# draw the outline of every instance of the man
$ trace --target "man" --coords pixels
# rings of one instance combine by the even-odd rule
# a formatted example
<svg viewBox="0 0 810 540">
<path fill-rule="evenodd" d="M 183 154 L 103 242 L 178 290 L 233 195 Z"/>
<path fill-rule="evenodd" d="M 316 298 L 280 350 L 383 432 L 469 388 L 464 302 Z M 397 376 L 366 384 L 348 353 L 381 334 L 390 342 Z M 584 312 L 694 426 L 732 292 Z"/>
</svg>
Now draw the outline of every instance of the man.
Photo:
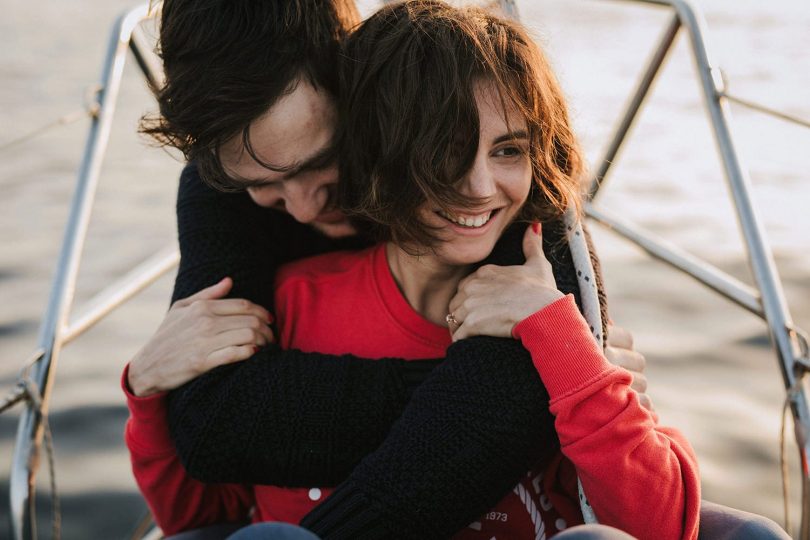
<svg viewBox="0 0 810 540">
<path fill-rule="evenodd" d="M 371 530 L 379 537 L 446 535 L 468 523 L 502 496 L 554 438 L 545 393 L 529 361 L 510 343 L 493 355 L 480 338 L 454 344 L 440 369 L 427 373 L 436 363 L 373 362 L 267 349 L 247 361 L 210 372 L 172 394 L 170 417 L 178 450 L 190 472 L 202 480 L 309 486 L 345 483 L 303 523 L 324 537 L 348 537 Z M 227 274 L 234 277 L 232 295 L 266 302 L 270 296 L 271 272 L 282 262 L 328 248 L 357 244 L 357 240 L 329 241 L 350 236 L 354 230 L 334 206 L 335 162 L 331 144 L 336 127 L 334 70 L 342 35 L 358 18 L 350 1 L 233 2 L 206 0 L 165 2 L 160 45 L 168 81 L 159 97 L 162 118 L 145 131 L 180 149 L 195 164 L 185 169 L 177 202 L 182 260 L 173 300 L 184 299 Z M 212 359 L 213 350 L 199 352 L 206 361 L 186 361 L 178 356 L 138 355 L 129 368 L 128 381 L 135 394 L 156 396 L 218 366 L 241 359 L 237 353 Z M 407 461 L 446 459 L 446 477 L 432 479 L 437 486 L 426 491 L 420 478 L 384 474 Z M 440 439 L 449 426 L 475 423 L 507 424 L 513 439 L 481 440 L 482 428 L 473 441 Z M 634 352 L 628 334 L 614 329 L 609 359 L 641 371 L 644 358 Z M 171 311 L 185 313 L 200 305 L 213 306 L 228 292 L 227 284 L 191 302 L 177 302 Z M 423 434 L 432 444 L 392 449 L 385 441 L 392 424 L 394 434 Z M 442 489 L 461 471 L 479 470 L 466 493 Z M 244 190 L 249 194 L 219 194 L 202 183 L 198 175 L 219 188 Z M 381 474 L 350 474 L 361 458 L 381 445 L 364 463 L 364 470 Z M 424 380 L 443 392 L 410 394 Z M 462 450 L 475 451 L 462 463 L 444 457 Z M 193 316 L 183 320 L 182 328 L 200 328 Z M 280 439 L 285 441 L 284 457 L 272 455 Z M 246 306 L 243 319 L 253 321 L 257 310 Z M 457 375 L 472 373 L 479 377 L 477 385 Z M 647 383 L 638 375 L 635 388 L 643 393 Z M 259 342 L 273 340 L 261 328 Z M 461 392 L 465 397 L 463 404 L 451 400 Z M 203 343 L 186 335 L 187 343 Z"/>
</svg>

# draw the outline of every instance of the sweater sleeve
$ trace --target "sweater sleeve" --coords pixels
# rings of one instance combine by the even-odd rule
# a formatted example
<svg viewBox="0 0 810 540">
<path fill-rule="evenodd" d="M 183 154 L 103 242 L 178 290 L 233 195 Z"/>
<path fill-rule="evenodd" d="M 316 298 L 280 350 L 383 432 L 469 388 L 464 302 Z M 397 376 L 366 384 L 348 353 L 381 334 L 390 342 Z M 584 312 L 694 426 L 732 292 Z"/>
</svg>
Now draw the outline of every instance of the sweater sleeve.
<svg viewBox="0 0 810 540">
<path fill-rule="evenodd" d="M 556 451 L 558 444 L 548 408 L 548 396 L 533 366 L 528 352 L 516 340 L 485 337 L 476 337 L 456 342 L 448 349 L 447 358 L 415 392 L 411 402 L 380 447 L 364 459 L 331 496 L 302 520 L 301 524 L 326 539 L 373 538 L 446 538 L 495 505 L 517 482 L 536 461 Z"/>
<path fill-rule="evenodd" d="M 191 474 L 197 479 L 288 485 L 332 485 L 344 479 L 363 457 L 380 447 L 309 519 L 310 527 L 325 537 L 357 538 L 363 533 L 380 539 L 403 535 L 432 537 L 450 534 L 496 503 L 512 487 L 537 456 L 557 446 L 547 398 L 526 351 L 514 340 L 478 338 L 451 346 L 445 368 L 434 378 L 430 371 L 438 362 L 408 362 L 392 359 L 370 362 L 350 357 L 336 357 L 267 348 L 245 362 L 219 368 L 172 392 L 168 403 L 171 432 L 179 454 Z M 282 214 L 256 215 L 258 210 L 246 196 L 224 195 L 204 186 L 192 166 L 183 171 L 178 199 L 178 219 L 182 260 L 173 298 L 183 298 L 227 275 L 234 277 L 238 295 L 267 304 L 272 273 L 281 262 L 304 254 L 299 230 L 303 227 Z M 431 384 L 417 392 L 406 411 L 413 389 L 430 375 Z M 520 257 L 520 235 L 516 233 L 513 251 Z M 462 497 L 453 487 L 461 478 L 465 488 Z M 437 476 L 426 486 L 424 469 Z M 374 471 L 389 471 L 377 480 Z M 395 483 L 389 474 L 399 471 Z"/>
<path fill-rule="evenodd" d="M 286 485 L 331 485 L 342 479 L 363 456 L 377 447 L 406 404 L 412 391 L 438 362 L 369 361 L 353 357 L 306 354 L 269 347 L 245 362 L 219 368 L 170 393 L 168 404 L 169 425 L 179 455 L 193 477 L 208 481 L 235 481 L 271 483 Z M 222 193 L 206 185 L 201 179 L 193 163 L 181 175 L 177 204 L 178 231 L 181 259 L 172 301 L 188 296 L 230 275 L 235 283 L 230 296 L 249 299 L 272 309 L 272 283 L 276 268 L 288 261 L 333 249 L 344 249 L 363 245 L 358 239 L 336 242 L 326 238 L 283 213 L 258 207 L 246 193 Z M 267 454 L 268 445 L 279 447 L 282 440 L 285 447 L 274 454 Z M 306 414 L 312 409 L 326 412 L 322 415 Z"/>
<path fill-rule="evenodd" d="M 134 396 L 126 385 L 128 365 L 124 372 L 121 383 L 130 413 L 125 429 L 125 441 L 129 450 L 133 474 L 157 524 L 167 536 L 186 530 L 213 524 L 246 521 L 253 503 L 253 491 L 246 486 L 234 484 L 204 484 L 189 477 L 177 456 L 170 438 L 166 418 L 166 394 L 157 394 L 143 398 Z"/>
<path fill-rule="evenodd" d="M 513 332 L 530 351 L 535 366 L 548 390 L 562 451 L 575 465 L 585 492 L 600 523 L 619 528 L 638 538 L 685 539 L 696 538 L 700 503 L 700 484 L 696 457 L 689 443 L 678 430 L 659 425 L 657 416 L 641 406 L 635 393 L 630 387 L 633 378 L 627 371 L 609 364 L 590 334 L 588 326 L 577 310 L 571 297 L 566 296 L 518 324 Z"/>
</svg>

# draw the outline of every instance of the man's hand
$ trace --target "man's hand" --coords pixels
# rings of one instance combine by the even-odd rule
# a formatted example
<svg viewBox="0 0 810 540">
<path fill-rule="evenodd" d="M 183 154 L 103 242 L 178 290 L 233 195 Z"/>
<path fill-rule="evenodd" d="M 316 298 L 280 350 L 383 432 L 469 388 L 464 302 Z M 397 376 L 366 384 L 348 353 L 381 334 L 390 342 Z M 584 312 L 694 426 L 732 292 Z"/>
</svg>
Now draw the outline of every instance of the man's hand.
<svg viewBox="0 0 810 540">
<path fill-rule="evenodd" d="M 646 366 L 646 360 L 644 356 L 633 348 L 633 339 L 631 333 L 622 327 L 616 326 L 611 322 L 609 327 L 606 357 L 612 364 L 622 367 L 629 371 L 633 377 L 631 388 L 637 392 L 641 404 L 650 411 L 654 411 L 652 401 L 646 393 L 647 389 L 647 379 L 644 373 Z"/>
<path fill-rule="evenodd" d="M 128 384 L 134 395 L 142 397 L 176 388 L 218 366 L 247 359 L 261 347 L 275 340 L 269 325 L 273 318 L 265 308 L 243 299 L 222 299 L 230 290 L 233 284 L 231 278 L 225 278 L 218 283 L 172 305 L 165 318 L 152 338 L 135 356 L 130 363 L 128 375 Z"/>
</svg>

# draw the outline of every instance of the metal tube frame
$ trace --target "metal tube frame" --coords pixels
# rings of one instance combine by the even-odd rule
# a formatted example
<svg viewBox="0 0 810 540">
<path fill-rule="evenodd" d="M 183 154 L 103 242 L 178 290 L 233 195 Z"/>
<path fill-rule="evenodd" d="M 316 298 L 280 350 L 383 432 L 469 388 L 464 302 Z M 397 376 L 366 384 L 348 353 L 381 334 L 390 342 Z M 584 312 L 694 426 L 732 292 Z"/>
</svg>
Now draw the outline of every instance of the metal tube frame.
<svg viewBox="0 0 810 540">
<path fill-rule="evenodd" d="M 800 538 L 810 540 L 810 474 L 808 470 L 808 434 L 810 430 L 810 412 L 805 388 L 798 385 L 810 362 L 806 357 L 806 347 L 791 320 L 774 262 L 748 194 L 750 182 L 738 159 L 729 125 L 727 97 L 721 72 L 710 60 L 703 37 L 705 24 L 699 12 L 683 0 L 622 0 L 670 7 L 674 12 L 609 143 L 589 188 L 591 201 L 585 207 L 588 216 L 639 246 L 653 256 L 675 267 L 766 321 L 787 389 L 798 389 L 789 394 L 802 467 L 802 491 L 803 499 Z M 753 288 L 714 267 L 596 206 L 595 199 L 682 26 L 687 30 L 708 113 L 735 205 L 757 287 Z M 39 452 L 43 437 L 42 416 L 47 413 L 58 356 L 64 346 L 177 264 L 179 256 L 175 247 L 161 251 L 92 299 L 84 313 L 72 322 L 68 322 L 82 250 L 98 181 L 101 164 L 108 140 L 127 52 L 131 50 L 151 89 L 158 88 L 162 79 L 159 64 L 140 33 L 138 24 L 153 16 L 144 5 L 125 13 L 115 22 L 102 75 L 103 86 L 99 96 L 99 114 L 93 118 L 78 178 L 47 310 L 40 329 L 37 348 L 43 352 L 31 370 L 31 378 L 41 390 L 43 400 L 39 410 L 29 405 L 20 417 L 11 471 L 10 488 L 12 537 L 16 540 L 31 538 L 34 494 Z M 514 1 L 502 0 L 501 6 L 509 16 L 518 17 Z"/>
<path fill-rule="evenodd" d="M 150 87 L 155 89 L 162 79 L 159 66 L 145 40 L 136 35 L 141 22 L 154 16 L 144 4 L 121 15 L 113 27 L 101 78 L 103 86 L 98 95 L 99 111 L 92 119 L 74 193 L 46 312 L 38 335 L 38 347 L 43 353 L 31 367 L 29 377 L 40 390 L 42 400 L 39 409 L 30 403 L 22 413 L 19 422 L 10 475 L 11 536 L 15 540 L 30 539 L 35 533 L 34 518 L 35 484 L 43 435 L 43 416 L 47 414 L 59 354 L 65 344 L 85 331 L 101 318 L 170 269 L 179 259 L 176 248 L 161 252 L 133 271 L 115 286 L 118 290 L 106 289 L 90 302 L 92 307 L 73 324 L 68 322 L 72 305 L 81 256 L 94 200 L 102 162 L 110 135 L 115 108 L 128 50 L 131 49 Z"/>
<path fill-rule="evenodd" d="M 724 79 L 719 68 L 711 59 L 704 36 L 705 23 L 701 13 L 684 0 L 622 0 L 637 3 L 658 5 L 671 8 L 674 14 L 650 60 L 642 77 L 616 128 L 590 185 L 591 200 L 586 206 L 586 215 L 636 244 L 653 256 L 688 274 L 710 288 L 762 318 L 766 323 L 783 378 L 794 422 L 794 434 L 798 447 L 802 479 L 802 515 L 800 525 L 800 539 L 810 540 L 810 472 L 808 468 L 810 413 L 805 377 L 810 365 L 802 332 L 794 326 L 784 295 L 776 267 L 750 196 L 750 180 L 739 159 L 730 127 L 730 113 Z M 688 34 L 690 48 L 698 74 L 705 105 L 747 250 L 749 263 L 756 285 L 756 291 L 712 266 L 656 238 L 634 225 L 623 221 L 596 206 L 595 201 L 607 175 L 669 51 L 680 28 L 684 28 Z"/>
</svg>

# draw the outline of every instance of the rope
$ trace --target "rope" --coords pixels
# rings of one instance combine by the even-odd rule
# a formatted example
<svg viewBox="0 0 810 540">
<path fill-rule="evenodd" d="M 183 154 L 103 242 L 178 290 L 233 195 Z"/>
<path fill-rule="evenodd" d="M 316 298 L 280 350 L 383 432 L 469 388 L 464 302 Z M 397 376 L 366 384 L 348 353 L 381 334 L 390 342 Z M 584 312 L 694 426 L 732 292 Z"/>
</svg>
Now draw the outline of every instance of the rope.
<svg viewBox="0 0 810 540">
<path fill-rule="evenodd" d="M 27 398 L 25 387 L 19 383 L 18 383 L 8 396 L 4 398 L 2 402 L 0 402 L 0 414 L 11 408 L 19 402 Z"/>
<path fill-rule="evenodd" d="M 791 531 L 791 525 L 789 505 L 790 496 L 789 491 L 789 474 L 787 459 L 787 449 L 785 433 L 786 432 L 788 411 L 791 403 L 799 392 L 804 376 L 798 378 L 788 391 L 783 404 L 779 437 L 779 459 L 782 482 L 784 520 L 785 524 L 785 531 Z"/>
<path fill-rule="evenodd" d="M 565 221 L 568 231 L 567 235 L 571 254 L 577 274 L 583 307 L 583 314 L 590 327 L 591 331 L 601 348 L 604 348 L 604 341 L 605 337 L 602 333 L 602 322 L 599 297 L 596 285 L 595 272 L 590 257 L 589 247 L 586 241 L 581 224 L 572 211 L 568 211 L 565 215 Z M 581 481 L 577 476 L 577 486 L 580 509 L 586 524 L 598 523 L 598 520 L 586 496 Z"/>
<path fill-rule="evenodd" d="M 59 540 L 61 536 L 61 509 L 56 482 L 54 452 L 52 433 L 49 424 L 48 415 L 43 411 L 41 395 L 37 384 L 26 373 L 20 377 L 18 384 L 24 389 L 27 399 L 40 416 L 44 431 L 45 445 L 49 470 L 52 513 L 52 536 L 53 540 Z M 37 531 L 35 497 L 29 497 L 29 507 L 30 525 L 32 533 L 32 538 L 37 539 Z"/>
<path fill-rule="evenodd" d="M 96 97 L 102 88 L 101 85 L 95 84 L 89 87 L 85 90 L 84 105 L 81 109 L 77 109 L 61 116 L 58 118 L 31 131 L 7 142 L 0 144 L 0 152 L 7 150 L 13 147 L 39 137 L 53 128 L 73 123 L 87 116 L 94 118 L 98 116 L 100 105 Z"/>
<path fill-rule="evenodd" d="M 776 110 L 749 100 L 737 97 L 726 92 L 718 94 L 732 102 L 733 102 L 761 113 L 769 115 L 787 122 L 792 123 L 805 128 L 810 128 L 810 122 L 797 116 Z"/>
<path fill-rule="evenodd" d="M 806 364 L 800 362 L 796 366 L 797 375 L 793 384 L 788 390 L 782 408 L 781 423 L 779 437 L 779 460 L 782 483 L 784 519 L 786 531 L 791 531 L 791 524 L 789 506 L 790 495 L 789 492 L 789 473 L 788 469 L 786 439 L 785 434 L 787 427 L 787 414 L 791 404 L 801 392 L 801 388 L 808 373 Z M 810 358 L 810 351 L 807 338 L 802 332 L 796 329 L 790 329 L 797 339 L 799 347 L 799 355 L 801 359 L 805 359 Z"/>
<path fill-rule="evenodd" d="M 61 536 L 61 506 L 58 494 L 56 480 L 53 438 L 48 415 L 43 409 L 42 397 L 37 384 L 30 376 L 30 370 L 44 355 L 44 351 L 38 348 L 31 356 L 22 369 L 18 377 L 16 386 L 9 395 L 0 402 L 0 414 L 8 410 L 17 403 L 24 400 L 28 402 L 32 408 L 40 417 L 44 432 L 45 447 L 48 462 L 51 496 L 52 518 L 52 536 L 53 540 L 59 540 Z M 32 538 L 37 539 L 37 529 L 35 497 L 29 496 L 29 522 Z"/>
<path fill-rule="evenodd" d="M 779 458 L 782 484 L 785 530 L 790 532 L 791 526 L 789 508 L 789 487 L 788 468 L 786 458 L 786 451 L 785 436 L 787 413 L 790 402 L 790 394 L 785 398 L 782 410 L 780 431 L 779 436 L 779 447 L 780 449 Z"/>
</svg>

